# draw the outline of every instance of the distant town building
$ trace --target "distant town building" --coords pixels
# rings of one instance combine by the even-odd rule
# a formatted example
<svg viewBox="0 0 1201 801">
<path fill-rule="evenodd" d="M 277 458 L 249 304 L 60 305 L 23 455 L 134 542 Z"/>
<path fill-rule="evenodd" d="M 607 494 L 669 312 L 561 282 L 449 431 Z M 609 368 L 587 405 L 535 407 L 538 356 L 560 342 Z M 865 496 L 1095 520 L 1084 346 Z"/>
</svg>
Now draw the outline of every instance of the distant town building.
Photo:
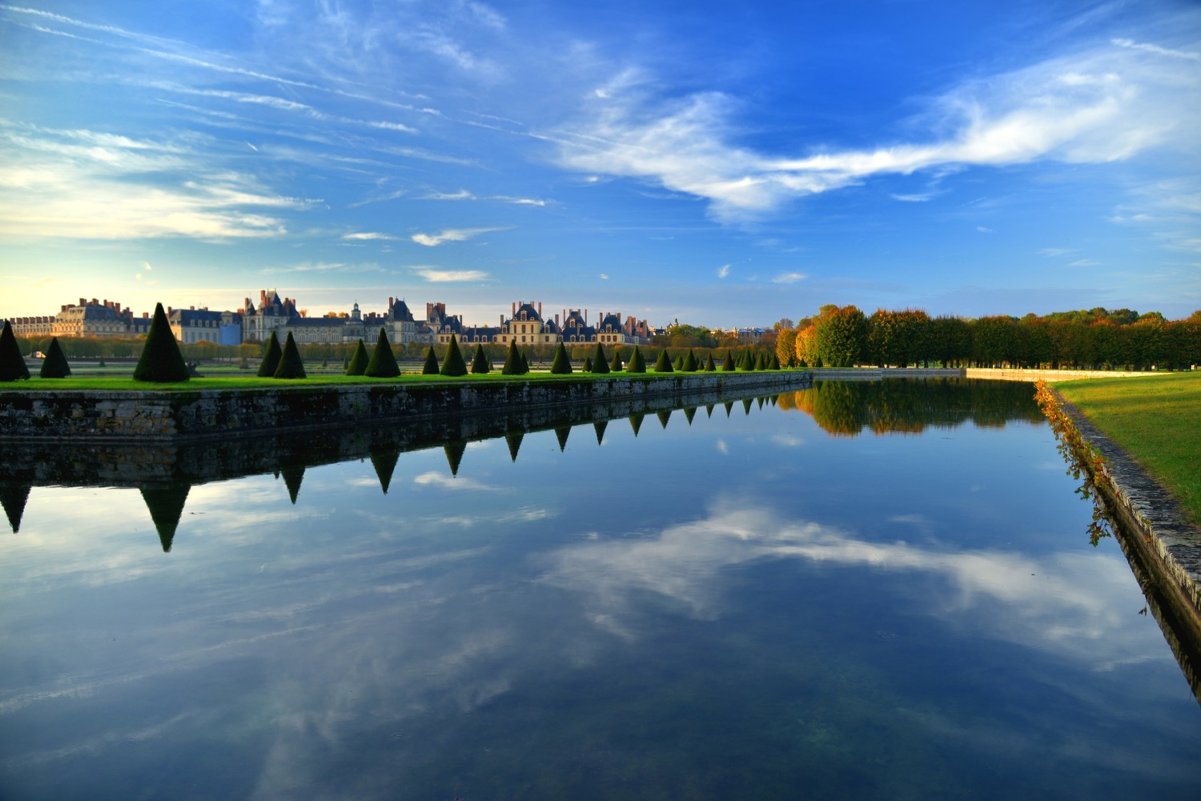
<svg viewBox="0 0 1201 801">
<path fill-rule="evenodd" d="M 237 345 L 242 343 L 243 330 L 241 315 L 231 311 L 211 311 L 206 308 L 198 309 L 192 308 L 186 309 L 173 309 L 167 315 L 173 333 L 178 341 L 185 344 L 191 344 L 204 341 L 219 345 Z"/>
<path fill-rule="evenodd" d="M 535 304 L 522 301 L 512 303 L 511 316 L 507 321 L 501 314 L 499 330 L 495 336 L 494 341 L 506 345 L 514 341 L 518 346 L 529 345 L 553 345 L 562 342 L 558 322 L 542 320 L 542 302 Z"/>
<path fill-rule="evenodd" d="M 80 298 L 78 304 L 64 304 L 56 315 L 11 318 L 11 322 L 15 335 L 25 337 L 127 337 L 136 335 L 138 330 L 132 312 L 114 301 Z M 148 326 L 149 314 L 144 314 L 145 326 L 141 328 L 143 333 Z"/>
</svg>

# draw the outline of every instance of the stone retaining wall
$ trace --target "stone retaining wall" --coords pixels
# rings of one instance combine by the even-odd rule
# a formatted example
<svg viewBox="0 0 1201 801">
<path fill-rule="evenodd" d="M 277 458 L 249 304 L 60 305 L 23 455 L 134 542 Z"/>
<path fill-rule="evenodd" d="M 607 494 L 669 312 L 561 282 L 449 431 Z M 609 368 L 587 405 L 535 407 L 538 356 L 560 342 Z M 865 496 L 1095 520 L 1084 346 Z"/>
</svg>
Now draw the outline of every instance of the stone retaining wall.
<svg viewBox="0 0 1201 801">
<path fill-rule="evenodd" d="M 191 439 L 245 432 L 261 433 L 504 412 L 538 407 L 607 404 L 626 399 L 681 396 L 696 393 L 759 388 L 767 390 L 806 386 L 812 381 L 809 373 L 785 372 L 694 374 L 648 378 L 616 377 L 610 379 L 493 381 L 461 381 L 351 385 L 295 386 L 267 389 L 109 392 L 95 391 L 17 391 L 0 393 L 0 440 L 45 441 L 81 440 L 132 441 Z"/>
</svg>

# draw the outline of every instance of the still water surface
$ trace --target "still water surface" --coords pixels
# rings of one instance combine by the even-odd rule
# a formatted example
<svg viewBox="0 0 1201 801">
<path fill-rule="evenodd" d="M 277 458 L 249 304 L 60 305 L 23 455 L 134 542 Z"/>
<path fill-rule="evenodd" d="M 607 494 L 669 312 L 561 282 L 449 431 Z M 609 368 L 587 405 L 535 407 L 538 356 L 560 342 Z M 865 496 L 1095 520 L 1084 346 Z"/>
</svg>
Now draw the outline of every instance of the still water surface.
<svg viewBox="0 0 1201 801">
<path fill-rule="evenodd" d="M 27 496 L 18 534 L 0 540 L 0 799 L 262 798 L 431 799 L 840 799 L 1201 797 L 1201 713 L 1113 538 L 1089 545 L 1090 514 L 1023 384 L 833 384 L 777 397 L 501 438 L 226 480 L 146 496 L 136 488 L 35 486 Z M 172 546 L 164 553 L 147 501 Z"/>
</svg>

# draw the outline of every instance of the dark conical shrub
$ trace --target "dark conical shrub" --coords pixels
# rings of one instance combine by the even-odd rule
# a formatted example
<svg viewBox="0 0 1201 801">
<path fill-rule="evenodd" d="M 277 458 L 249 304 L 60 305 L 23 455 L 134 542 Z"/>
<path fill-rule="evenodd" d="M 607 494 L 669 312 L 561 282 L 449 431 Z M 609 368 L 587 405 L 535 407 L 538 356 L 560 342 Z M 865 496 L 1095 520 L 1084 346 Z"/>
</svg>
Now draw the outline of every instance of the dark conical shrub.
<svg viewBox="0 0 1201 801">
<path fill-rule="evenodd" d="M 503 375 L 521 375 L 524 371 L 520 352 L 518 351 L 515 340 L 511 340 L 507 354 L 505 363 L 501 371 Z"/>
<path fill-rule="evenodd" d="M 691 426 L 696 413 L 697 409 L 696 407 L 687 407 L 683 410 L 688 423 Z"/>
<path fill-rule="evenodd" d="M 505 434 L 506 441 L 511 458 L 511 461 L 515 463 L 525 432 L 518 431 Z"/>
<path fill-rule="evenodd" d="M 440 370 L 441 375 L 452 377 L 462 376 L 467 374 L 467 366 L 457 343 L 456 335 L 451 334 L 447 353 Z"/>
<path fill-rule="evenodd" d="M 629 419 L 634 436 L 637 437 L 639 433 L 645 414 L 641 413 L 634 413 L 627 419 Z"/>
<path fill-rule="evenodd" d="M 370 361 L 363 339 L 359 338 L 353 355 L 345 367 L 345 374 L 349 376 L 359 376 L 364 375 Z"/>
<path fill-rule="evenodd" d="M 425 358 L 422 371 L 422 375 L 437 375 L 440 373 L 439 364 L 436 354 L 432 345 L 428 349 Z"/>
<path fill-rule="evenodd" d="M 597 342 L 592 358 L 592 366 L 590 371 L 599 374 L 606 374 L 611 372 L 601 343 Z"/>
<path fill-rule="evenodd" d="M 364 370 L 363 374 L 369 377 L 388 378 L 399 376 L 400 371 L 385 330 L 381 327 L 376 343 L 369 361 Z"/>
<path fill-rule="evenodd" d="M 450 468 L 452 473 L 452 477 L 456 477 L 460 465 L 467 446 L 466 440 L 458 440 L 444 444 L 444 451 Z"/>
<path fill-rule="evenodd" d="M 282 357 L 282 350 L 279 344 L 276 332 L 272 331 L 257 373 L 258 377 L 272 377 Z"/>
<path fill-rule="evenodd" d="M 703 370 L 707 372 L 713 372 L 717 370 L 713 357 L 711 350 L 707 355 Z"/>
<path fill-rule="evenodd" d="M 638 346 L 635 346 L 633 353 L 627 366 L 627 372 L 632 373 L 646 373 L 646 367 L 645 360 Z"/>
<path fill-rule="evenodd" d="M 292 506 L 297 503 L 299 491 L 302 484 L 305 472 L 305 468 L 303 464 L 286 466 L 280 469 Z"/>
<path fill-rule="evenodd" d="M 572 368 L 570 360 L 561 341 L 556 348 L 550 372 L 553 374 L 568 374 L 572 373 Z"/>
<path fill-rule="evenodd" d="M 560 447 L 562 453 L 565 449 L 571 429 L 571 425 L 561 425 L 555 427 L 555 434 Z"/>
<path fill-rule="evenodd" d="M 660 373 L 669 373 L 674 371 L 666 349 L 664 349 L 659 355 L 654 367 L 655 372 Z"/>
<path fill-rule="evenodd" d="M 736 369 L 736 365 L 730 350 L 727 350 L 725 356 L 722 368 L 723 371 L 733 371 Z"/>
<path fill-rule="evenodd" d="M 70 376 L 71 372 L 68 362 L 57 337 L 53 337 L 49 346 L 48 351 L 41 367 L 40 378 L 64 378 Z"/>
<path fill-rule="evenodd" d="M 593 367 L 592 360 L 591 356 L 586 356 L 582 369 L 583 372 L 591 373 L 593 371 Z"/>
<path fill-rule="evenodd" d="M 147 336 L 146 342 L 133 376 L 135 380 L 155 382 L 175 382 L 188 380 L 189 373 L 161 303 L 158 303 Z"/>
<path fill-rule="evenodd" d="M 3 330 L 0 334 L 0 381 L 12 381 L 20 379 L 29 379 L 30 375 L 23 356 L 18 345 L 10 324 L 6 319 Z"/>
<path fill-rule="evenodd" d="M 528 374 L 530 371 L 530 366 L 528 357 L 528 353 L 524 352 L 521 355 L 522 374 Z"/>
<path fill-rule="evenodd" d="M 400 456 L 400 451 L 397 447 L 387 449 L 371 449 L 370 458 L 378 478 L 383 494 L 387 495 L 394 472 Z"/>
<path fill-rule="evenodd" d="M 661 409 L 656 414 L 660 422 L 663 429 L 666 429 L 672 413 L 672 410 L 668 409 Z"/>
<path fill-rule="evenodd" d="M 781 370 L 782 368 L 777 354 L 773 353 L 767 366 L 767 369 L 774 370 Z"/>
<path fill-rule="evenodd" d="M 610 372 L 621 372 L 623 369 L 622 361 L 619 353 L 615 350 L 611 361 L 609 365 Z"/>
<path fill-rule="evenodd" d="M 2 505 L 14 534 L 19 533 L 22 516 L 32 487 L 30 483 L 11 483 L 5 482 L 0 484 L 0 505 Z"/>
<path fill-rule="evenodd" d="M 683 361 L 683 370 L 687 372 L 694 372 L 699 369 L 699 365 L 692 350 L 690 348 L 687 354 Z"/>
<path fill-rule="evenodd" d="M 596 421 L 594 424 L 594 429 L 596 433 L 597 441 L 598 445 L 603 445 L 603 439 L 607 426 L 607 421 Z"/>
<path fill-rule="evenodd" d="M 303 379 L 308 377 L 292 333 L 289 331 L 280 361 L 274 374 L 274 378 L 281 379 Z"/>
<path fill-rule="evenodd" d="M 758 371 L 766 370 L 768 366 L 767 358 L 764 352 L 761 351 L 757 353 L 753 363 L 752 369 Z"/>
<path fill-rule="evenodd" d="M 477 344 L 477 348 L 473 358 L 471 369 L 472 374 L 486 374 L 490 372 L 491 366 L 483 349 L 481 344 Z"/>
<path fill-rule="evenodd" d="M 677 371 L 682 371 L 684 364 L 684 359 L 683 355 L 678 355 L 672 362 L 673 369 Z"/>
</svg>

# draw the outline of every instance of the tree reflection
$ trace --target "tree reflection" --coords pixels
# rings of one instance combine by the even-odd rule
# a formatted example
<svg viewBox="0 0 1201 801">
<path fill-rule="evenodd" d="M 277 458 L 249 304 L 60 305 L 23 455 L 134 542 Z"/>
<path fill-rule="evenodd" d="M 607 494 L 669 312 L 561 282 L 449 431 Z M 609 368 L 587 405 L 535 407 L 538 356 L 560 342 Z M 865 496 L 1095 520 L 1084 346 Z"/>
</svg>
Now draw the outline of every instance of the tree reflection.
<svg viewBox="0 0 1201 801">
<path fill-rule="evenodd" d="M 189 484 L 167 484 L 158 486 L 144 486 L 139 488 L 160 539 L 163 552 L 170 552 L 173 540 L 180 521 L 185 503 L 191 488 Z"/>
<path fill-rule="evenodd" d="M 19 533 L 20 526 L 24 511 L 32 485 L 27 483 L 15 483 L 5 482 L 0 485 L 0 503 L 3 507 L 14 534 Z"/>
<path fill-rule="evenodd" d="M 962 379 L 887 379 L 878 381 L 817 381 L 812 388 L 779 394 L 777 406 L 782 410 L 803 412 L 811 416 L 822 429 L 833 436 L 857 436 L 866 429 L 878 435 L 888 433 L 920 433 L 928 427 L 954 427 L 968 421 L 983 427 L 1001 427 L 1014 420 L 1040 424 L 1042 417 L 1034 400 L 1032 387 L 1026 383 L 973 381 Z"/>
</svg>

